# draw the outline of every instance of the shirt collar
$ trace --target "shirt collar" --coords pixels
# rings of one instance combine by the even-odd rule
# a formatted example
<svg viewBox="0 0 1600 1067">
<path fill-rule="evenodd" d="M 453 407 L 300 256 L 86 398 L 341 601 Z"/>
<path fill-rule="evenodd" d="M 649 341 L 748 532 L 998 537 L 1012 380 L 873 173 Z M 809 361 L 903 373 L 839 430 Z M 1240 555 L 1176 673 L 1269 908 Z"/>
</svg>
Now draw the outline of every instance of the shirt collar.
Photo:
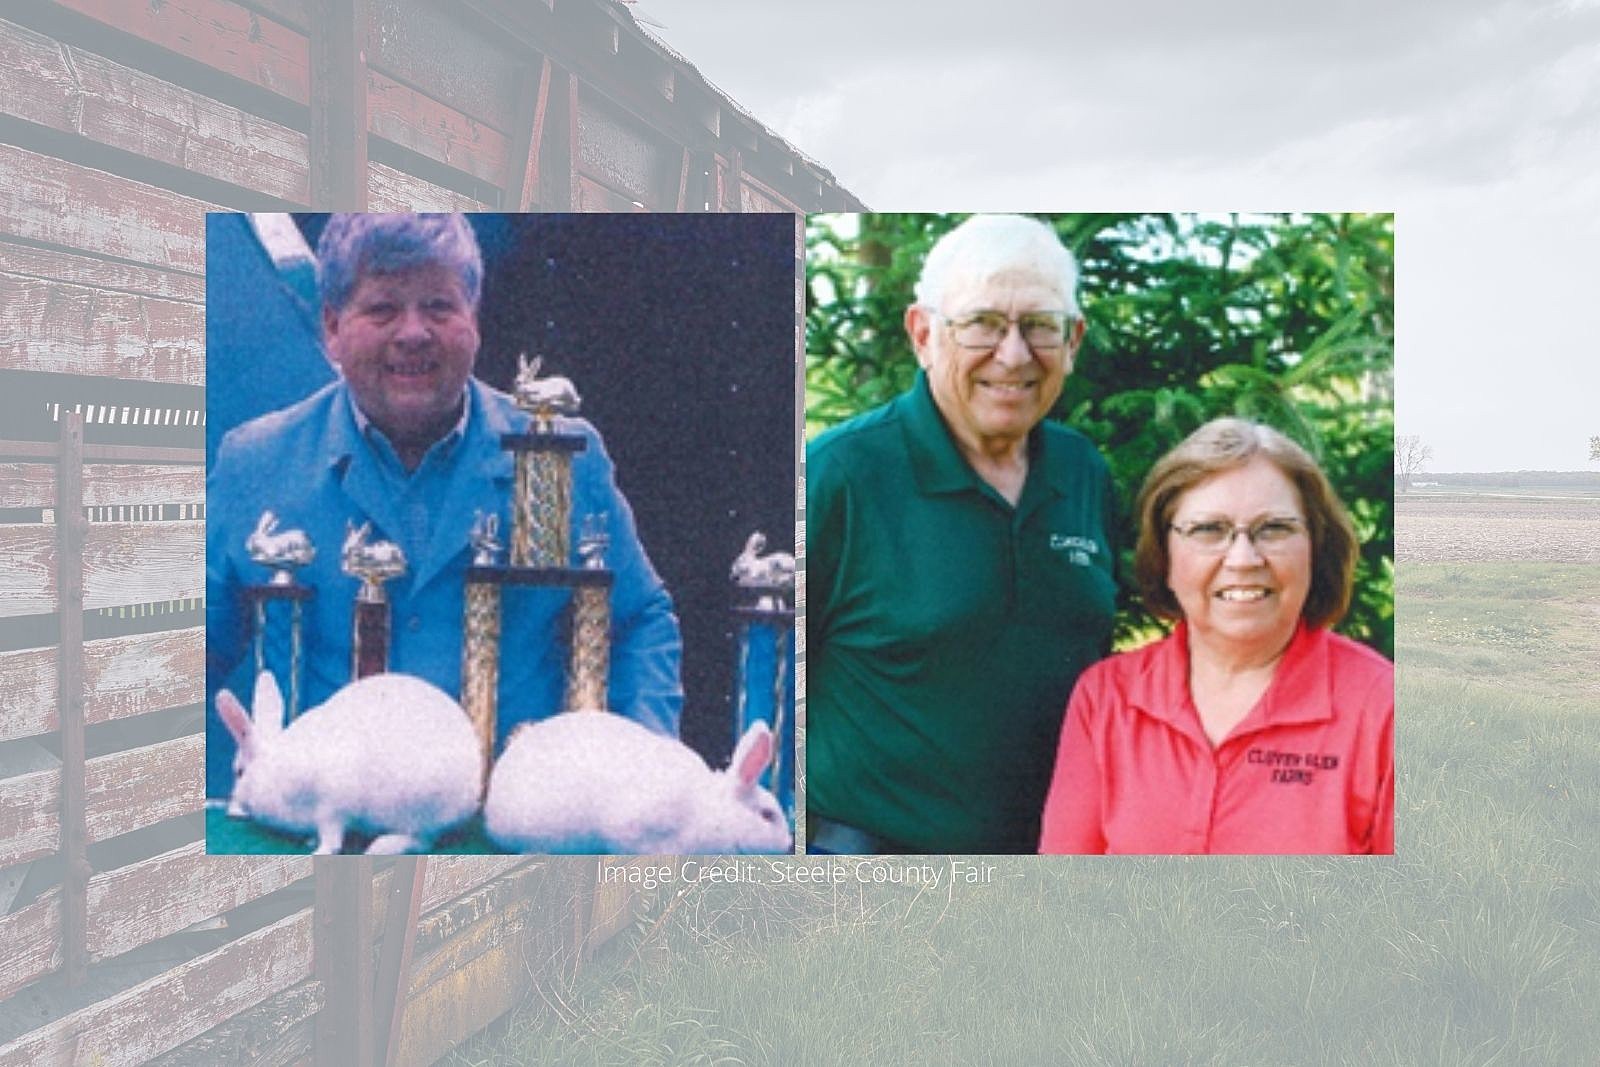
<svg viewBox="0 0 1600 1067">
<path fill-rule="evenodd" d="M 1274 678 L 1255 709 L 1234 729 L 1233 737 L 1267 726 L 1324 721 L 1334 718 L 1329 643 L 1325 628 L 1309 628 L 1302 619 L 1274 672 Z M 1141 712 L 1183 730 L 1200 730 L 1189 688 L 1189 630 L 1186 622 L 1180 622 L 1174 632 L 1153 649 L 1138 673 L 1128 682 L 1128 703 Z"/>
<path fill-rule="evenodd" d="M 387 435 L 370 420 L 361 409 L 347 384 L 345 390 L 349 410 L 358 436 L 376 449 L 381 456 L 398 464 L 398 455 Z M 472 407 L 469 384 L 462 390 L 460 416 L 451 429 L 438 441 L 431 445 L 424 455 L 424 462 L 429 455 L 448 456 L 465 436 Z"/>
<path fill-rule="evenodd" d="M 921 491 L 930 494 L 982 488 L 984 484 L 961 453 L 932 395 L 926 372 L 919 369 L 912 387 L 899 401 L 902 426 L 914 476 Z M 1062 476 L 1052 469 L 1060 464 L 1051 463 L 1049 437 L 1036 425 L 1028 436 L 1029 464 L 1028 482 L 1034 482 L 1036 470 L 1056 489 L 1066 491 L 1069 487 L 1062 484 Z"/>
</svg>

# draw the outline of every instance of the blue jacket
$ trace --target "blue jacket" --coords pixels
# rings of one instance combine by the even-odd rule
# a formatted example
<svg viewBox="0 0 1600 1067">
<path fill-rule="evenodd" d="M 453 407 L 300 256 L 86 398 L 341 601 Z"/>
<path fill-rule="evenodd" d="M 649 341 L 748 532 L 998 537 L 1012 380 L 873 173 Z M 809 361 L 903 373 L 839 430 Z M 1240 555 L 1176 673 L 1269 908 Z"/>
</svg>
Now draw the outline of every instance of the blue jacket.
<svg viewBox="0 0 1600 1067">
<path fill-rule="evenodd" d="M 453 695 L 460 695 L 465 572 L 472 556 L 468 536 L 477 510 L 499 514 L 500 541 L 510 542 L 513 456 L 499 446 L 501 434 L 525 432 L 531 419 L 506 395 L 474 379 L 467 390 L 470 409 L 464 436 L 451 456 L 444 497 L 433 504 L 431 544 L 405 544 L 403 523 L 370 443 L 359 433 L 345 385 L 339 380 L 296 404 L 241 425 L 223 437 L 207 482 L 207 639 L 208 701 L 250 651 L 250 622 L 242 586 L 266 582 L 270 572 L 249 558 L 244 544 L 266 508 L 277 513 L 280 530 L 304 529 L 317 551 L 314 561 L 297 572 L 297 581 L 316 590 L 304 614 L 304 709 L 320 703 L 350 680 L 353 602 L 359 583 L 339 569 L 347 523 L 373 522 L 370 540 L 400 540 L 408 573 L 384 584 L 391 606 L 390 669 L 422 676 Z M 595 429 L 582 419 L 561 419 L 558 429 L 587 437 L 587 448 L 573 458 L 573 547 L 584 516 L 603 512 L 608 518 L 607 565 L 614 573 L 609 694 L 611 709 L 676 737 L 682 702 L 679 627 L 668 595 L 638 539 L 630 507 L 615 485 L 612 464 Z M 546 717 L 561 709 L 568 649 L 559 632 L 567 591 L 509 585 L 503 589 L 498 726 L 501 741 L 518 722 Z M 269 625 L 269 663 L 287 663 L 287 627 Z"/>
</svg>

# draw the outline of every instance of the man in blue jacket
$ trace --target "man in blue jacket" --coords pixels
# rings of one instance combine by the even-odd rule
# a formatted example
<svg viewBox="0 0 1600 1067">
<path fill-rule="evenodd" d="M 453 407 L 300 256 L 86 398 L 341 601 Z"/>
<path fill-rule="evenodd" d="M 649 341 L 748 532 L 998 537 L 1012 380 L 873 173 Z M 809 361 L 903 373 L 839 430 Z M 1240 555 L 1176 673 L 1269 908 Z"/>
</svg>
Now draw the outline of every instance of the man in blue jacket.
<svg viewBox="0 0 1600 1067">
<path fill-rule="evenodd" d="M 407 572 L 384 586 L 391 605 L 390 669 L 423 677 L 455 696 L 461 693 L 463 600 L 475 513 L 499 516 L 499 530 L 511 530 L 513 455 L 500 447 L 501 435 L 526 432 L 531 419 L 505 395 L 471 376 L 480 344 L 477 315 L 483 272 L 481 253 L 469 223 L 459 215 L 341 215 L 330 218 L 317 247 L 326 351 L 341 377 L 299 403 L 244 424 L 223 437 L 207 482 L 207 646 L 208 696 L 249 651 L 250 619 L 243 587 L 268 581 L 269 570 L 251 559 L 244 544 L 265 510 L 273 511 L 284 529 L 303 529 L 318 550 L 296 579 L 316 591 L 305 607 L 302 709 L 315 706 L 351 680 L 353 601 L 359 582 L 341 571 L 339 550 L 350 524 L 372 523 L 371 539 L 398 542 L 408 562 Z M 576 528 L 589 516 L 603 516 L 609 541 L 604 562 L 613 572 L 609 709 L 676 737 L 682 702 L 679 629 L 669 597 L 644 550 L 598 434 L 582 419 L 560 418 L 556 428 L 587 439 L 572 463 L 572 521 Z M 500 675 L 499 740 L 518 723 L 560 711 L 568 652 L 560 631 L 566 591 L 518 586 L 503 597 Z M 269 627 L 269 662 L 288 662 L 286 627 Z"/>
</svg>

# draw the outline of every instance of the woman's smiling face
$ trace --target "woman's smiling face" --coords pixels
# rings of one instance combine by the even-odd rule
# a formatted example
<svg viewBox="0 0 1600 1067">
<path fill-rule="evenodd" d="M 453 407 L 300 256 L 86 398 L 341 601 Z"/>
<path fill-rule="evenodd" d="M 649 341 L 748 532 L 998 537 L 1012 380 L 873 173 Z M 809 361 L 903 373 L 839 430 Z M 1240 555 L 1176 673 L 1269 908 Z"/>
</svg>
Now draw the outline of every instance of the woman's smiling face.
<svg viewBox="0 0 1600 1067">
<path fill-rule="evenodd" d="M 1293 482 L 1269 459 L 1259 454 L 1241 466 L 1213 474 L 1178 496 L 1170 524 L 1183 529 L 1194 523 L 1219 523 L 1241 529 L 1223 551 L 1201 549 L 1176 529 L 1167 531 L 1169 554 L 1168 583 L 1195 638 L 1214 649 L 1248 656 L 1274 654 L 1288 643 L 1301 616 L 1309 592 L 1312 573 L 1312 551 L 1300 495 Z M 1242 530 L 1271 517 L 1298 520 L 1299 532 L 1262 550 Z"/>
</svg>

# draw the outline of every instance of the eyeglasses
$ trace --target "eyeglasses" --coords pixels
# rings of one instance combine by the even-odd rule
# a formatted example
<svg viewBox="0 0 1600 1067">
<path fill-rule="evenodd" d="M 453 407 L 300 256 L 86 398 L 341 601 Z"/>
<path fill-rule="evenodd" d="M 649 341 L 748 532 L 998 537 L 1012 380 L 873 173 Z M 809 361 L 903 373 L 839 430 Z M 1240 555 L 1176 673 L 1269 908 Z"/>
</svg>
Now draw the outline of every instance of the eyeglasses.
<svg viewBox="0 0 1600 1067">
<path fill-rule="evenodd" d="M 1064 312 L 1048 311 L 1025 312 L 1016 316 L 1008 316 L 998 311 L 984 310 L 959 318 L 953 318 L 936 311 L 932 312 L 950 325 L 954 339 L 961 347 L 976 350 L 994 349 L 1003 341 L 1013 323 L 1017 325 L 1022 338 L 1029 347 L 1036 350 L 1047 350 L 1061 347 L 1065 343 L 1067 328 L 1073 317 Z"/>
<path fill-rule="evenodd" d="M 1202 520 L 1183 524 L 1171 523 L 1168 528 L 1184 538 L 1192 548 L 1207 554 L 1221 554 L 1228 551 L 1239 534 L 1243 533 L 1263 557 L 1286 552 L 1295 539 L 1305 531 L 1305 521 L 1297 517 L 1263 517 L 1246 526 L 1239 526 L 1225 520 Z"/>
</svg>

